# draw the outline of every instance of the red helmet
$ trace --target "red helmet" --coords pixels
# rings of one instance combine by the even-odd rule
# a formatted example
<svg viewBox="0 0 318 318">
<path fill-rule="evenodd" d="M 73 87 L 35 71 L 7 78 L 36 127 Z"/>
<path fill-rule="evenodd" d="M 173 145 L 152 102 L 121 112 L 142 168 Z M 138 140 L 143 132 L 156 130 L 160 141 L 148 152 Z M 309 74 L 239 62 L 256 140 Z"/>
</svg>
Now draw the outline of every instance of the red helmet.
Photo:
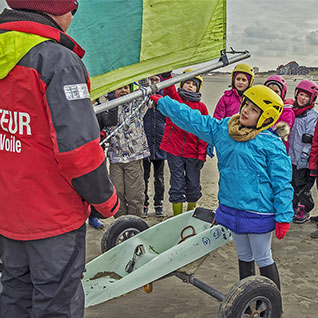
<svg viewBox="0 0 318 318">
<path fill-rule="evenodd" d="M 13 9 L 23 9 L 43 12 L 58 16 L 60 16 L 72 11 L 78 8 L 78 1 L 74 0 L 6 0 L 9 7 Z"/>
<path fill-rule="evenodd" d="M 295 89 L 295 99 L 296 99 L 299 92 L 299 91 L 303 91 L 309 94 L 310 98 L 309 103 L 309 105 L 312 105 L 315 101 L 317 97 L 318 89 L 318 88 L 317 84 L 311 81 L 307 80 L 303 80 L 299 82 Z"/>
<path fill-rule="evenodd" d="M 286 82 L 283 77 L 282 77 L 278 75 L 272 75 L 268 77 L 265 82 L 264 85 L 267 86 L 271 84 L 275 84 L 280 88 L 281 92 L 281 98 L 284 100 L 286 96 L 287 91 L 287 87 Z"/>
</svg>

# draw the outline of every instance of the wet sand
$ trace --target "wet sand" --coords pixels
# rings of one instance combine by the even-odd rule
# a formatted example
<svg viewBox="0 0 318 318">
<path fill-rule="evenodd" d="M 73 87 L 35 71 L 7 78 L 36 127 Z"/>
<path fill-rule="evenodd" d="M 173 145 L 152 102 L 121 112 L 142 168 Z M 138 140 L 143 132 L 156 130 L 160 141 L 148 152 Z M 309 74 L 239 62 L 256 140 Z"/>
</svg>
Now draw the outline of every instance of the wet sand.
<svg viewBox="0 0 318 318">
<path fill-rule="evenodd" d="M 312 221 L 301 225 L 292 224 L 290 230 L 284 239 L 280 241 L 274 237 L 272 246 L 274 258 L 277 264 L 281 277 L 284 318 L 302 318 L 317 317 L 318 307 L 318 240 L 310 239 L 310 233 L 317 227 Z M 154 283 L 153 293 L 147 294 L 141 289 L 121 297 L 87 309 L 84 318 L 124 317 L 128 318 L 132 317 L 141 318 L 157 317 L 174 318 L 196 318 L 217 317 L 220 302 L 190 284 L 184 283 L 176 277 L 169 277 Z M 233 241 L 212 252 L 195 274 L 198 279 L 225 294 L 238 280 L 237 259 Z M 217 205 L 217 185 L 218 175 L 216 167 L 216 159 L 208 159 L 203 169 L 201 179 L 203 196 L 200 200 L 198 205 L 207 208 L 215 209 Z M 98 231 L 88 226 L 87 235 L 87 262 L 100 254 L 100 244 L 103 231 Z M 166 166 L 165 180 L 166 192 L 164 207 L 170 218 L 172 213 L 167 194 L 169 182 L 169 174 Z M 150 226 L 159 221 L 153 216 L 152 205 L 150 205 L 150 215 L 146 220 Z M 318 198 L 316 187 L 313 191 L 316 205 L 312 215 L 318 215 Z M 106 226 L 112 222 L 113 218 L 102 221 Z M 150 179 L 150 194 L 154 190 Z"/>
</svg>

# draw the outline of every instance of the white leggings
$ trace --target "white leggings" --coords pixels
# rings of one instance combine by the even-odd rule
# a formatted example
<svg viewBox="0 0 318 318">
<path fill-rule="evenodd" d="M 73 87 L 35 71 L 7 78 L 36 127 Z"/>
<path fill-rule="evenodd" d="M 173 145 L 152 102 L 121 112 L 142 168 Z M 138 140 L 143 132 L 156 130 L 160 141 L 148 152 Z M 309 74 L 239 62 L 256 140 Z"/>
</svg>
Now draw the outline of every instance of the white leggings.
<svg viewBox="0 0 318 318">
<path fill-rule="evenodd" d="M 260 267 L 264 267 L 270 265 L 274 263 L 272 256 L 271 246 L 272 236 L 272 232 L 265 233 L 259 234 L 249 234 L 251 233 L 243 234 L 237 234 L 232 231 L 232 236 L 235 244 L 239 260 L 243 261 L 248 262 L 255 260 L 259 268 Z"/>
</svg>

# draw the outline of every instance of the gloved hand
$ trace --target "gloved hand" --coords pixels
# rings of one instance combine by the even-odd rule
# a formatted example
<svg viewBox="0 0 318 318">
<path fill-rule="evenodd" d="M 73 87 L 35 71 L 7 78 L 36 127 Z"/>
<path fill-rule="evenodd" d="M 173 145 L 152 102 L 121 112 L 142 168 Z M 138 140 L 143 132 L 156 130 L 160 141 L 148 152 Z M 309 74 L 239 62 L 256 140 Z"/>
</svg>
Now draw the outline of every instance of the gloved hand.
<svg viewBox="0 0 318 318">
<path fill-rule="evenodd" d="M 107 135 L 105 130 L 101 130 L 103 131 L 100 131 L 100 135 L 101 141 L 106 138 Z"/>
<path fill-rule="evenodd" d="M 161 74 L 161 76 L 163 79 L 167 79 L 171 77 L 171 75 L 172 71 L 167 71 L 169 72 L 165 72 Z"/>
<path fill-rule="evenodd" d="M 162 95 L 157 94 L 155 95 L 151 95 L 149 96 L 151 100 L 152 100 L 157 104 L 159 99 L 163 97 Z"/>
<path fill-rule="evenodd" d="M 290 227 L 290 224 L 285 222 L 281 223 L 276 222 L 276 237 L 280 240 L 284 238 Z"/>
</svg>

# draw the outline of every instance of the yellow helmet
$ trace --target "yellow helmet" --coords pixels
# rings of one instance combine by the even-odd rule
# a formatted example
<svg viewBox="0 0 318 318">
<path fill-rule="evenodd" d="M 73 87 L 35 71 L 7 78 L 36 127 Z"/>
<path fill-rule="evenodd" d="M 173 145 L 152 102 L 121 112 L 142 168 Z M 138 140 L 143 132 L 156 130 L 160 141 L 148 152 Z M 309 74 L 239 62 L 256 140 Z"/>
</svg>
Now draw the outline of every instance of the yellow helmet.
<svg viewBox="0 0 318 318">
<path fill-rule="evenodd" d="M 247 87 L 251 87 L 253 83 L 254 79 L 254 71 L 252 67 L 247 64 L 237 64 L 234 68 L 232 72 L 231 79 L 231 84 L 233 88 L 234 86 L 234 74 L 237 73 L 244 73 L 248 75 L 249 75 L 250 79 L 249 82 L 249 86 Z"/>
<path fill-rule="evenodd" d="M 203 79 L 201 75 L 196 75 L 198 76 L 194 76 L 193 79 L 188 79 L 191 80 L 195 79 L 199 81 L 199 87 L 197 88 L 197 92 L 201 92 L 200 91 L 202 87 L 203 81 Z M 194 71 L 196 69 L 191 68 L 187 68 L 189 69 L 184 70 L 183 73 L 186 73 Z M 181 81 L 179 87 L 182 88 L 182 87 L 185 82 L 186 81 L 182 81 L 182 83 Z"/>
<path fill-rule="evenodd" d="M 246 90 L 243 94 L 243 97 L 240 109 L 240 112 L 245 103 L 247 98 L 254 104 L 262 110 L 261 114 L 256 124 L 256 129 L 262 131 L 267 129 L 274 125 L 279 118 L 283 110 L 284 103 L 283 102 L 279 95 L 269 88 L 263 85 L 256 85 Z M 271 121 L 265 123 L 266 119 L 271 119 Z"/>
</svg>

